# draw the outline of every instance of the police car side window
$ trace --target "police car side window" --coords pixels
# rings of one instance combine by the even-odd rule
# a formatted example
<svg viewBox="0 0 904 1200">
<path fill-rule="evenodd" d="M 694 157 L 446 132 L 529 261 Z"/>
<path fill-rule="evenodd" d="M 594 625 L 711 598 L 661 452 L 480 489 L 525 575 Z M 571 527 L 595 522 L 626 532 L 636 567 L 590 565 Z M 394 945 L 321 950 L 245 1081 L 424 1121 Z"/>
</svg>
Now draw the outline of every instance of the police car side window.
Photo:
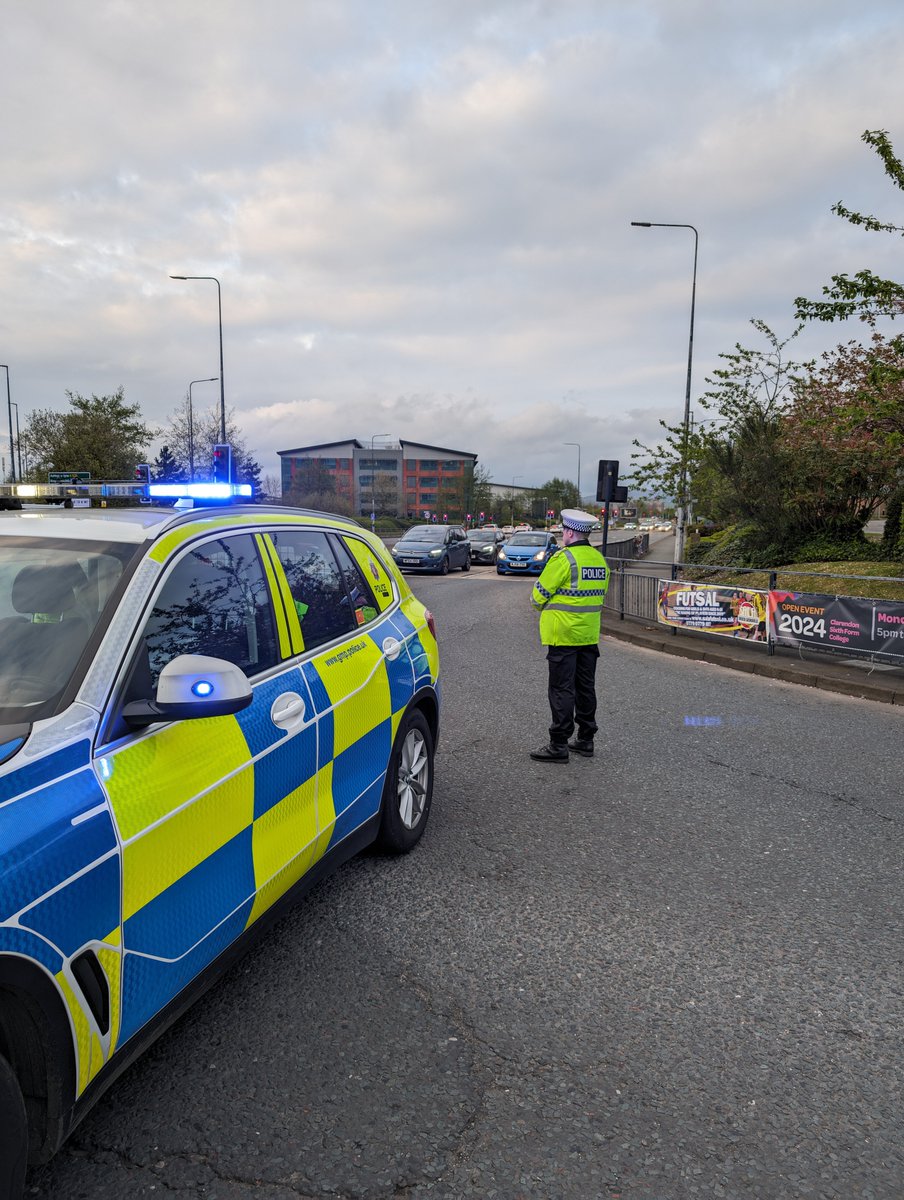
<svg viewBox="0 0 904 1200">
<path fill-rule="evenodd" d="M 300 623 L 304 646 L 308 650 L 352 631 L 356 626 L 356 620 L 336 559 L 324 533 L 304 530 L 281 530 L 270 535 L 283 568 Z"/>
<path fill-rule="evenodd" d="M 343 542 L 335 536 L 331 536 L 330 541 L 342 575 L 356 626 L 366 624 L 377 617 L 379 611 L 371 590 Z"/>
<path fill-rule="evenodd" d="M 249 677 L 269 668 L 279 660 L 269 590 L 252 537 L 246 533 L 217 539 L 192 549 L 173 567 L 156 601 L 144 631 L 152 680 L 155 687 L 161 669 L 174 657 L 184 653 L 210 655 L 236 663 Z"/>
</svg>

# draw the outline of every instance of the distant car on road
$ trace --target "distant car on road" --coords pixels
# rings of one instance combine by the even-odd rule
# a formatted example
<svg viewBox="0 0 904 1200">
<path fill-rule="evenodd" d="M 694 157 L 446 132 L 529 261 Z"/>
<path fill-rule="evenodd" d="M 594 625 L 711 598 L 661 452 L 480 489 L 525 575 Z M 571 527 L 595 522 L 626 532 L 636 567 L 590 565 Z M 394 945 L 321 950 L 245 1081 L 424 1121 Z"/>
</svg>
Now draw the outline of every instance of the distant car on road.
<svg viewBox="0 0 904 1200">
<path fill-rule="evenodd" d="M 548 561 L 558 549 L 556 539 L 552 534 L 541 531 L 515 533 L 499 550 L 496 564 L 497 574 L 540 574 Z"/>
<path fill-rule="evenodd" d="M 634 522 L 625 522 L 624 529 L 628 530 L 632 530 L 637 529 L 637 524 Z"/>
<path fill-rule="evenodd" d="M 391 549 L 391 554 L 397 565 L 403 572 L 416 571 L 428 571 L 445 575 L 452 569 L 459 568 L 469 572 L 471 564 L 470 545 L 462 526 L 432 525 L 417 525 L 408 530 Z"/>
<path fill-rule="evenodd" d="M 472 563 L 493 565 L 496 561 L 499 549 L 505 541 L 505 537 L 500 529 L 486 527 L 482 529 L 470 530 L 466 536 L 470 547 L 470 557 Z"/>
<path fill-rule="evenodd" d="M 514 534 L 515 530 L 513 525 L 509 524 L 502 527 L 502 532 L 508 537 Z"/>
<path fill-rule="evenodd" d="M 527 532 L 532 531 L 532 525 L 525 523 L 518 523 L 514 528 L 514 533 Z"/>
<path fill-rule="evenodd" d="M 563 528 L 561 524 L 556 523 L 549 526 L 548 532 L 552 534 L 560 534 L 563 532 Z"/>
</svg>

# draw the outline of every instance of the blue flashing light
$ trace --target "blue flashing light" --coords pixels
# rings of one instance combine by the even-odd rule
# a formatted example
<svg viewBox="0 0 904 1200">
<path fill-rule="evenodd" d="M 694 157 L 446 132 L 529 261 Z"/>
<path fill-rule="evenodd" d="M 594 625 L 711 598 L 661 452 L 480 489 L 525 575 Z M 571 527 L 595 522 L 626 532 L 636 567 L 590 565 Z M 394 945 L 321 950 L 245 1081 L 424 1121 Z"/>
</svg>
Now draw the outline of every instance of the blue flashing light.
<svg viewBox="0 0 904 1200">
<path fill-rule="evenodd" d="M 208 697 L 213 693 L 214 689 L 213 685 L 209 680 L 198 680 L 192 685 L 191 690 L 193 694 L 199 697 Z"/>
<path fill-rule="evenodd" d="M 211 482 L 200 482 L 198 483 L 152 483 L 147 491 L 152 498 L 180 498 L 228 500 L 237 497 L 252 497 L 252 484 L 235 484 Z"/>
</svg>

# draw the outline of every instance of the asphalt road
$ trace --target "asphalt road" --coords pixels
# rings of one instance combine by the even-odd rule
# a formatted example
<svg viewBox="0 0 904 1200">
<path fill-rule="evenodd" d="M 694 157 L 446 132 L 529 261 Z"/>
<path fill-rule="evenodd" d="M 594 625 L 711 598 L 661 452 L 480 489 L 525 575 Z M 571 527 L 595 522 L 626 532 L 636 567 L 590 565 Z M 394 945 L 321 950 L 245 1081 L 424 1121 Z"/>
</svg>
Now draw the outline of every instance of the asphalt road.
<svg viewBox="0 0 904 1200">
<path fill-rule="evenodd" d="M 441 645 L 445 712 L 432 819 L 423 843 L 404 861 L 362 856 L 317 889 L 117 1083 L 52 1164 L 31 1177 L 32 1195 L 49 1199 L 145 1197 L 220 1200 L 532 1198 L 670 1200 L 698 1197 L 898 1200 L 904 1194 L 902 916 L 901 711 L 606 642 L 600 665 L 601 720 L 611 752 L 563 766 L 534 764 L 526 754 L 546 733 L 545 665 L 524 581 L 478 570 L 411 582 L 436 615 Z"/>
</svg>

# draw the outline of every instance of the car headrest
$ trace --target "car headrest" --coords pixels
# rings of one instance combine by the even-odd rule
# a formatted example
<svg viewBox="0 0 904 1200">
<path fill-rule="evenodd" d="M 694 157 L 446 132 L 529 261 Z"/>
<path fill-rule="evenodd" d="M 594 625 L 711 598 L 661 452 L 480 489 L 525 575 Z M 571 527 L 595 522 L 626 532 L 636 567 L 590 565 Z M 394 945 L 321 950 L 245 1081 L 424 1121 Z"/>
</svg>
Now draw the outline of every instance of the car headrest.
<svg viewBox="0 0 904 1200">
<path fill-rule="evenodd" d="M 16 612 L 24 614 L 45 613 L 62 613 L 74 607 L 76 602 L 74 587 L 77 582 L 77 576 L 81 575 L 84 582 L 84 575 L 78 567 L 60 566 L 29 566 L 21 569 L 14 580 L 11 595 L 12 605 Z"/>
</svg>

